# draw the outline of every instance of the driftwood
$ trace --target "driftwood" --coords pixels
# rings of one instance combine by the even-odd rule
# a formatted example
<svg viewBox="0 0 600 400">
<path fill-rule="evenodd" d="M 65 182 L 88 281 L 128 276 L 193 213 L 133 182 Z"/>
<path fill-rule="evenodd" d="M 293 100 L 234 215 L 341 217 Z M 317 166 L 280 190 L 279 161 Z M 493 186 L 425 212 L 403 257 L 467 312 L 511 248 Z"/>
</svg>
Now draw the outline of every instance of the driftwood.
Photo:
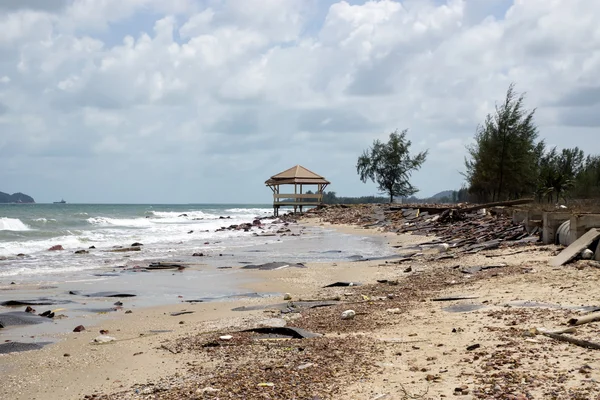
<svg viewBox="0 0 600 400">
<path fill-rule="evenodd" d="M 459 209 L 460 212 L 465 213 L 471 212 L 486 208 L 506 206 L 512 206 L 526 204 L 531 203 L 535 200 L 532 198 L 525 198 L 527 199 L 522 199 L 506 201 L 489 203 L 472 206 Z"/>
<path fill-rule="evenodd" d="M 598 343 L 573 338 L 573 337 L 562 335 L 564 334 L 559 334 L 548 332 L 540 331 L 541 334 L 559 341 L 567 342 L 581 347 L 592 349 L 600 350 L 600 344 Z"/>
<path fill-rule="evenodd" d="M 593 313 L 595 314 L 591 314 L 577 318 L 573 318 L 568 321 L 569 326 L 570 325 L 575 325 L 573 326 L 581 325 L 597 321 L 600 321 L 600 313 Z"/>
</svg>

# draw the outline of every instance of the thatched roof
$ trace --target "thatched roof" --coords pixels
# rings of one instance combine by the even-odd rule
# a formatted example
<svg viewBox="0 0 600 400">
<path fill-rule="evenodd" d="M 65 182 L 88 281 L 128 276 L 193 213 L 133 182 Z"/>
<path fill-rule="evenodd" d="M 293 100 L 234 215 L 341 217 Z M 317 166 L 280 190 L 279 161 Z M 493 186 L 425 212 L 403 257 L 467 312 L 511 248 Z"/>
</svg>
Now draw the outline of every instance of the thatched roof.
<svg viewBox="0 0 600 400">
<path fill-rule="evenodd" d="M 283 184 L 331 184 L 325 178 L 311 171 L 300 165 L 297 165 L 275 175 L 265 182 L 266 185 Z"/>
</svg>

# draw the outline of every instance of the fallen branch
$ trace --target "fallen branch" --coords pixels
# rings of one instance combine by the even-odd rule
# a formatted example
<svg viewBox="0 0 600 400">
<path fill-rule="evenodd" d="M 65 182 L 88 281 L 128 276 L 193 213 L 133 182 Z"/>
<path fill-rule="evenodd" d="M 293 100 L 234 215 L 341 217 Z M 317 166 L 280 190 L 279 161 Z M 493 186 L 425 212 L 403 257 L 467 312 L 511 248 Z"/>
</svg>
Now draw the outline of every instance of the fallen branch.
<svg viewBox="0 0 600 400">
<path fill-rule="evenodd" d="M 173 354 L 178 354 L 178 352 L 172 349 L 165 345 L 161 345 L 161 348 L 166 350 L 172 353 Z"/>
<path fill-rule="evenodd" d="M 515 252 L 502 254 L 494 255 L 486 255 L 487 258 L 503 257 L 506 256 L 514 255 L 522 253 L 529 251 L 530 250 L 520 250 L 522 251 L 517 251 Z"/>
<path fill-rule="evenodd" d="M 549 332 L 539 332 L 543 335 L 554 339 L 560 341 L 566 342 L 582 347 L 592 349 L 600 350 L 600 344 L 584 340 L 576 339 L 569 336 L 565 336 L 561 334 L 557 334 Z"/>
</svg>

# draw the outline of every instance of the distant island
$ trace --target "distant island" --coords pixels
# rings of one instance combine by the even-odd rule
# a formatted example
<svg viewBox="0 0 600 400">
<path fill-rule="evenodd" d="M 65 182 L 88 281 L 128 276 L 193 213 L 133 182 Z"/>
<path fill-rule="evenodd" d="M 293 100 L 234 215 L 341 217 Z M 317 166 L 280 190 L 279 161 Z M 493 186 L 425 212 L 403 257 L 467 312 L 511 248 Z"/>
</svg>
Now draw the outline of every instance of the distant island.
<svg viewBox="0 0 600 400">
<path fill-rule="evenodd" d="M 10 194 L 2 192 L 0 192 L 0 204 L 5 203 L 35 203 L 34 199 L 31 197 L 25 194 L 18 192 L 19 193 Z"/>
</svg>

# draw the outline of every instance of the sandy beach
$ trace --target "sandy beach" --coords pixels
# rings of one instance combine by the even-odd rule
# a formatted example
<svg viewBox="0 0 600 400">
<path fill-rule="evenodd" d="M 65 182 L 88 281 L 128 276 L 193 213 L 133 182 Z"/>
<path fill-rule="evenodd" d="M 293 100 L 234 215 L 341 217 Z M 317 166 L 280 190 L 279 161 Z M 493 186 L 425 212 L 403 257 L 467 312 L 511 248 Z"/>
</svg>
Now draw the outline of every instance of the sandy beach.
<svg viewBox="0 0 600 400">
<path fill-rule="evenodd" d="M 532 328 L 563 329 L 569 319 L 581 315 L 582 306 L 600 305 L 596 286 L 600 270 L 582 261 L 559 268 L 548 267 L 548 260 L 558 251 L 556 246 L 525 245 L 516 253 L 514 248 L 501 248 L 457 257 L 439 258 L 440 251 L 432 249 L 411 260 L 395 262 L 405 249 L 431 241 L 432 237 L 389 233 L 342 224 L 333 225 L 309 218 L 301 222 L 307 226 L 322 226 L 355 235 L 382 237 L 398 251 L 398 257 L 382 260 L 309 263 L 307 267 L 245 272 L 249 279 L 243 285 L 248 292 L 277 293 L 266 297 L 134 309 L 128 315 L 122 310 L 79 333 L 59 334 L 60 341 L 41 350 L 0 355 L 0 369 L 3 379 L 0 396 L 7 399 L 207 399 L 435 399 L 457 396 L 466 399 L 600 399 L 600 364 L 594 350 L 558 341 L 540 334 Z M 240 330 L 261 326 L 283 325 L 323 335 L 315 338 L 291 339 Z M 315 300 L 335 304 L 312 308 L 299 308 L 292 313 L 282 313 L 283 293 L 290 294 L 292 303 Z M 577 339 L 598 340 L 594 322 L 577 328 Z M 104 344 L 92 343 L 102 329 L 117 340 Z M 484 265 L 492 268 L 465 274 L 466 268 Z M 342 319 L 341 314 L 350 309 L 356 314 L 352 319 Z M 323 288 L 334 282 L 347 282 L 350 286 Z"/>
</svg>

